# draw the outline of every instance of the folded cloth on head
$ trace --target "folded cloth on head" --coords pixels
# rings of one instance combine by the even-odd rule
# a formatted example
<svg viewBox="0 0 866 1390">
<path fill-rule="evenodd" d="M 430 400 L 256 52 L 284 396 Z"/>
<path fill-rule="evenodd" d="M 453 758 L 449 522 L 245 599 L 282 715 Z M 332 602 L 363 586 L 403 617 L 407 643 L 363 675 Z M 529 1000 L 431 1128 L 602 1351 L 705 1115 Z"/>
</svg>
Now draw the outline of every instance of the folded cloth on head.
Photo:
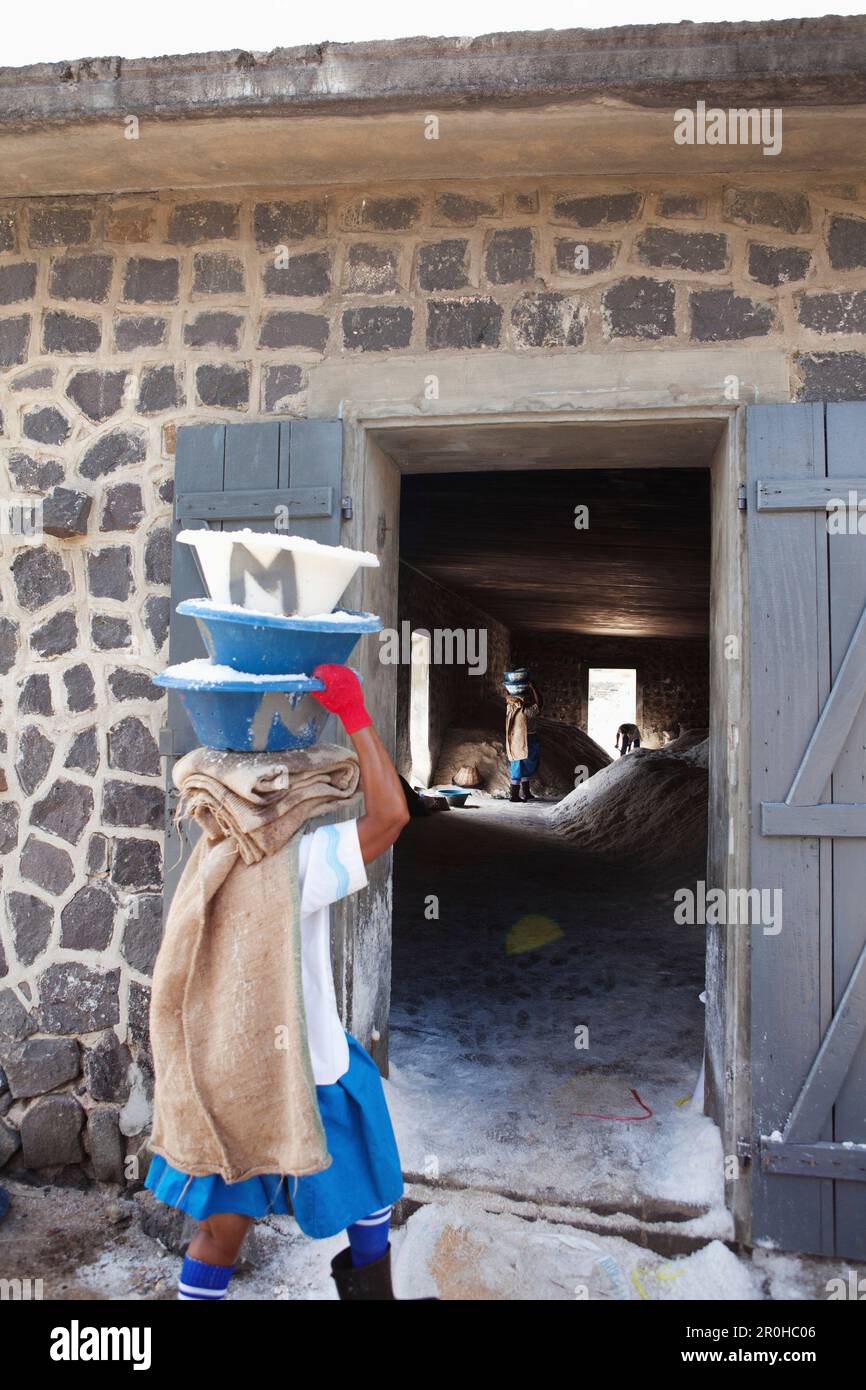
<svg viewBox="0 0 866 1390">
<path fill-rule="evenodd" d="M 317 1102 L 307 1039 L 302 985 L 298 867 L 299 830 L 312 818 L 342 808 L 357 791 L 360 771 L 354 754 L 334 745 L 317 745 L 307 750 L 270 754 L 238 754 L 200 747 L 179 760 L 174 770 L 181 811 L 194 816 L 204 831 L 191 852 L 173 896 L 154 973 L 150 1025 L 155 1077 L 152 1147 L 174 1167 L 192 1175 L 219 1174 L 229 1183 L 264 1173 L 303 1175 L 325 1169 L 330 1162 Z"/>
</svg>

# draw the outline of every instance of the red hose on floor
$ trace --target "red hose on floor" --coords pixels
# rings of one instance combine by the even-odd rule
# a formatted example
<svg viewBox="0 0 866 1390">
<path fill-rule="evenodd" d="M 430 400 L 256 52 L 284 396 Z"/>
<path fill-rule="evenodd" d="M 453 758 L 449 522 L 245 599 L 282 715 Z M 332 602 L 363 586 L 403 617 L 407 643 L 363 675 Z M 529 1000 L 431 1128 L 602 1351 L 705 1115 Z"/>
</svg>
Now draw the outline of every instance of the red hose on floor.
<svg viewBox="0 0 866 1390">
<path fill-rule="evenodd" d="M 642 1121 L 652 1116 L 653 1112 L 642 1100 L 635 1088 L 630 1088 L 630 1092 L 645 1114 L 627 1116 L 606 1114 L 591 1112 L 575 1112 L 575 1116 L 620 1121 Z"/>
</svg>

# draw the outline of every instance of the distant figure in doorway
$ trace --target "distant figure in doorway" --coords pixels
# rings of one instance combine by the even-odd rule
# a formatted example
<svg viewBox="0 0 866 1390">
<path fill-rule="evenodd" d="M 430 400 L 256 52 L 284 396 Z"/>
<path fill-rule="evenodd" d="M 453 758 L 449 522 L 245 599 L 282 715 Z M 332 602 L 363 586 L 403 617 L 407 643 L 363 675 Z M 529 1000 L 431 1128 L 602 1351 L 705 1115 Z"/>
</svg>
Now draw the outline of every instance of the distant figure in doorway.
<svg viewBox="0 0 866 1390">
<path fill-rule="evenodd" d="M 619 749 L 621 757 L 634 748 L 641 748 L 641 735 L 638 726 L 632 723 L 624 723 L 619 726 L 616 735 L 615 747 Z"/>
<path fill-rule="evenodd" d="M 510 761 L 510 800 L 527 802 L 535 799 L 530 790 L 530 779 L 537 772 L 540 760 L 540 744 L 537 734 L 530 731 L 530 722 L 541 713 L 543 706 L 542 696 L 530 679 L 530 673 L 525 667 L 517 670 L 505 672 L 504 679 L 506 695 L 506 724 L 505 739 L 506 755 Z"/>
</svg>

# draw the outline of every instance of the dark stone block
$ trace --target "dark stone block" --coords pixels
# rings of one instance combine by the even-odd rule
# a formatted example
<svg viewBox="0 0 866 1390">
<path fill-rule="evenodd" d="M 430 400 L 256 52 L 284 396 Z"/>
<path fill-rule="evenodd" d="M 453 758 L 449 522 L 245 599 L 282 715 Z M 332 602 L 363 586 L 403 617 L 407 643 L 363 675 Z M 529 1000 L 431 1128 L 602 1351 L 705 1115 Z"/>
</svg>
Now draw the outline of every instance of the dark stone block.
<svg viewBox="0 0 866 1390">
<path fill-rule="evenodd" d="M 133 900 L 132 908 L 124 929 L 121 953 L 131 967 L 146 976 L 151 976 L 162 937 L 163 925 L 163 912 L 161 895 L 141 895 Z"/>
<path fill-rule="evenodd" d="M 162 862 L 161 845 L 157 839 L 117 838 L 114 843 L 112 870 L 112 880 L 120 888 L 130 890 L 159 890 L 162 885 Z"/>
<path fill-rule="evenodd" d="M 772 305 L 757 302 L 745 296 L 739 296 L 729 289 L 696 291 L 689 296 L 692 319 L 692 338 L 697 341 L 712 342 L 737 340 L 759 336 L 766 336 L 773 326 L 775 317 Z"/>
<path fill-rule="evenodd" d="M 108 1182 L 119 1184 L 124 1183 L 124 1164 L 125 1150 L 119 1126 L 119 1109 L 115 1106 L 99 1106 L 90 1111 L 87 1123 L 87 1139 L 94 1179 L 98 1182 Z"/>
<path fill-rule="evenodd" d="M 0 675 L 8 674 L 14 665 L 17 658 L 19 639 L 19 631 L 18 624 L 13 620 L 7 617 L 0 616 Z"/>
<path fill-rule="evenodd" d="M 29 610 L 35 610 L 70 592 L 72 588 L 72 582 L 59 554 L 45 546 L 29 547 L 18 554 L 10 567 L 16 587 L 19 605 Z"/>
<path fill-rule="evenodd" d="M 70 1038 L 32 1038 L 21 1042 L 10 1044 L 3 1048 L 1 1055 L 11 1094 L 14 1099 L 28 1098 L 45 1094 L 78 1077 L 80 1069 L 80 1053 L 78 1041 Z"/>
<path fill-rule="evenodd" d="M 264 271 L 263 282 L 266 295 L 279 295 L 299 297 L 318 297 L 329 293 L 331 287 L 330 254 L 324 250 L 291 255 L 287 266 L 267 265 Z M 349 247 L 350 260 L 356 247 Z"/>
<path fill-rule="evenodd" d="M 292 364 L 279 364 L 263 369 L 263 396 L 262 409 L 268 413 L 279 413 L 291 407 L 291 401 L 286 399 L 296 395 L 304 389 L 306 379 L 302 367 Z"/>
<path fill-rule="evenodd" d="M 30 713 L 48 715 L 53 714 L 50 680 L 49 675 L 39 674 L 34 674 L 23 681 L 18 703 L 18 712 L 22 714 Z"/>
<path fill-rule="evenodd" d="M 126 667 L 121 667 L 109 672 L 108 683 L 112 698 L 119 700 L 130 700 L 147 699 L 155 702 L 164 699 L 164 692 L 161 687 L 155 686 L 149 673 L 132 670 Z"/>
<path fill-rule="evenodd" d="M 29 314 L 20 316 L 0 318 L 0 368 L 6 368 L 25 362 L 27 355 L 31 320 Z"/>
<path fill-rule="evenodd" d="M 54 207 L 34 205 L 29 209 L 29 244 L 33 247 L 67 246 L 84 245 L 92 239 L 92 209 L 71 207 L 63 205 Z"/>
<path fill-rule="evenodd" d="M 507 229 L 498 229 L 488 234 L 485 256 L 485 272 L 488 280 L 495 284 L 508 284 L 534 278 L 535 273 L 533 232 L 529 226 Z"/>
<path fill-rule="evenodd" d="M 41 975 L 39 1020 L 42 1031 L 64 1035 L 89 1033 L 110 1027 L 119 1022 L 118 994 L 120 973 L 119 969 L 101 972 L 76 962 L 63 962 L 47 966 Z"/>
<path fill-rule="evenodd" d="M 519 346 L 540 348 L 545 347 L 579 346 L 583 341 L 584 334 L 578 305 L 566 295 L 554 292 L 525 294 L 512 308 L 512 321 Z"/>
<path fill-rule="evenodd" d="M 30 835 L 21 852 L 20 869 L 21 877 L 55 896 L 63 894 L 74 879 L 75 874 L 69 854 L 64 850 Z"/>
<path fill-rule="evenodd" d="M 7 1120 L 0 1120 L 0 1168 L 4 1167 L 16 1153 L 20 1147 L 21 1142 L 19 1133 Z"/>
<path fill-rule="evenodd" d="M 80 1135 L 85 1121 L 85 1112 L 73 1095 L 62 1094 L 46 1096 L 34 1103 L 24 1116 L 20 1127 L 23 1161 L 27 1168 L 37 1170 L 62 1164 L 78 1164 L 85 1158 Z"/>
<path fill-rule="evenodd" d="M 709 232 L 684 232 L 670 228 L 648 227 L 641 235 L 637 248 L 639 258 L 646 264 L 700 272 L 724 271 L 728 261 L 728 241 L 726 235 Z"/>
<path fill-rule="evenodd" d="M 121 467 L 141 462 L 146 458 L 147 442 L 143 432 L 118 428 L 103 436 L 87 449 L 79 466 L 80 474 L 89 479 L 95 479 L 112 472 Z"/>
<path fill-rule="evenodd" d="M 804 294 L 800 299 L 798 309 L 798 320 L 806 327 L 820 333 L 866 333 L 866 291 L 852 291 Z"/>
<path fill-rule="evenodd" d="M 104 951 L 108 946 L 112 936 L 116 906 L 116 899 L 102 887 L 89 884 L 79 890 L 61 912 L 61 945 L 63 949 Z"/>
<path fill-rule="evenodd" d="M 53 922 L 53 908 L 35 895 L 12 891 L 7 895 L 6 904 L 17 959 L 22 966 L 29 967 L 45 949 L 50 938 Z M 33 1032 L 33 1028 L 27 1027 L 26 1032 Z"/>
<path fill-rule="evenodd" d="M 159 499 L 163 502 L 171 504 L 174 499 L 174 482 L 173 478 L 167 478 L 159 484 L 158 493 Z M 170 429 L 171 425 L 166 428 Z"/>
<path fill-rule="evenodd" d="M 128 599 L 132 590 L 132 550 L 127 544 L 109 547 L 88 553 L 86 566 L 88 590 L 93 597 L 115 599 L 122 602 Z"/>
<path fill-rule="evenodd" d="M 30 1012 L 24 1006 L 11 988 L 0 989 L 0 1038 L 15 1041 L 20 1041 L 37 1031 L 37 1022 Z M 21 897 L 26 895 L 8 895 Z"/>
<path fill-rule="evenodd" d="M 164 317 L 149 315 L 118 315 L 114 321 L 114 338 L 116 349 L 122 353 L 138 349 L 158 346 L 164 343 L 167 330 L 167 321 Z"/>
<path fill-rule="evenodd" d="M 99 321 L 57 310 L 45 312 L 43 323 L 43 351 L 64 354 L 84 354 L 98 352 L 101 342 L 101 326 Z"/>
<path fill-rule="evenodd" d="M 195 254 L 193 290 L 197 293 L 210 294 L 229 294 L 244 293 L 245 281 L 243 260 L 222 252 L 203 252 Z"/>
<path fill-rule="evenodd" d="M 324 234 L 327 226 L 326 204 L 322 201 L 301 200 L 293 203 L 281 202 L 261 203 L 256 205 L 254 211 L 254 232 L 257 243 L 261 246 L 268 247 L 288 242 L 298 241 Z"/>
<path fill-rule="evenodd" d="M 57 371 L 51 367 L 43 367 L 24 372 L 13 379 L 10 383 L 11 390 L 16 392 L 44 390 L 49 390 L 53 389 Z"/>
<path fill-rule="evenodd" d="M 802 353 L 795 356 L 795 365 L 800 374 L 802 383 L 796 399 L 807 402 L 818 401 L 840 402 L 866 400 L 866 355 L 858 352 L 842 352 L 838 353 Z"/>
<path fill-rule="evenodd" d="M 630 222 L 638 216 L 642 202 L 642 195 L 636 191 L 580 197 L 557 197 L 553 205 L 553 220 L 581 227 L 596 227 Z"/>
<path fill-rule="evenodd" d="M 110 866 L 110 840 L 104 835 L 98 832 L 91 835 L 88 844 L 86 867 L 88 875 L 101 875 L 107 872 Z"/>
<path fill-rule="evenodd" d="M 177 300 L 179 292 L 179 261 L 174 258 L 161 259 L 149 257 L 132 257 L 127 263 L 124 277 L 123 298 L 126 302 L 141 303 L 170 303 Z"/>
<path fill-rule="evenodd" d="M 135 827 L 158 829 L 163 825 L 165 806 L 165 794 L 161 786 L 153 786 L 146 784 L 110 779 L 105 782 L 103 790 L 102 821 L 108 826 Z"/>
<path fill-rule="evenodd" d="M 674 335 L 676 331 L 675 316 L 675 287 L 671 282 L 658 280 L 648 277 L 626 277 L 606 290 L 603 297 L 603 314 L 611 338 L 628 337 L 651 340 Z"/>
<path fill-rule="evenodd" d="M 69 256 L 56 259 L 52 263 L 49 281 L 49 294 L 55 299 L 87 301 L 94 303 L 104 303 L 108 297 L 113 267 L 113 258 L 105 253 L 80 256 Z"/>
<path fill-rule="evenodd" d="M 866 267 L 866 219 L 838 215 L 831 218 L 827 239 L 827 248 L 831 266 L 835 269 L 854 269 Z"/>
<path fill-rule="evenodd" d="M 20 490 L 30 492 L 43 492 L 63 481 L 64 474 L 62 466 L 55 460 L 39 460 L 19 451 L 9 455 L 8 466 L 16 486 Z"/>
<path fill-rule="evenodd" d="M 704 196 L 685 192 L 669 192 L 660 194 L 658 202 L 658 215 L 667 218 L 692 217 L 696 218 L 705 216 L 708 202 Z"/>
<path fill-rule="evenodd" d="M 95 708 L 95 692 L 93 676 L 89 666 L 83 663 L 69 669 L 62 674 L 66 690 L 68 710 L 74 714 Z"/>
<path fill-rule="evenodd" d="M 150 987 L 133 980 L 130 983 L 128 1009 L 129 1037 L 132 1042 L 141 1047 L 146 1047 L 149 1043 L 149 1016 L 151 992 Z"/>
<path fill-rule="evenodd" d="M 172 541 L 171 527 L 165 526 L 158 526 L 150 533 L 145 550 L 145 576 L 148 583 L 170 585 Z"/>
<path fill-rule="evenodd" d="M 173 366 L 169 364 L 145 368 L 141 374 L 137 405 L 138 411 L 149 416 L 167 410 L 179 408 L 183 405 L 183 389 L 179 371 Z"/>
<path fill-rule="evenodd" d="M 121 410 L 128 373 L 124 371 L 87 370 L 74 374 L 65 393 L 91 421 L 99 423 L 109 418 Z"/>
<path fill-rule="evenodd" d="M 557 238 L 555 242 L 554 267 L 557 272 L 578 275 L 589 275 L 606 270 L 613 264 L 618 248 L 617 243 L 590 241 L 582 241 L 571 238 Z"/>
<path fill-rule="evenodd" d="M 467 270 L 469 241 L 454 238 L 420 246 L 417 255 L 417 276 L 420 289 L 434 291 L 465 288 L 469 283 Z"/>
<path fill-rule="evenodd" d="M 73 844 L 78 844 L 92 815 L 94 803 L 93 794 L 89 786 L 60 778 L 54 783 L 45 797 L 33 805 L 29 823 Z"/>
<path fill-rule="evenodd" d="M 370 295 L 389 292 L 399 289 L 398 270 L 399 252 L 396 247 L 383 247 L 367 243 L 357 243 L 350 245 L 344 270 L 343 285 L 346 292 Z"/>
<path fill-rule="evenodd" d="M 259 346 L 274 349 L 301 347 L 323 352 L 327 343 L 329 331 L 328 317 L 299 311 L 284 311 L 267 314 L 260 327 Z"/>
<path fill-rule="evenodd" d="M 123 1103 L 128 1097 L 130 1087 L 128 1077 L 128 1072 L 131 1060 L 128 1048 L 121 1043 L 114 1031 L 107 1031 L 100 1036 L 92 1048 L 85 1050 L 84 1075 L 88 1092 L 94 1101 L 117 1101 Z"/>
<path fill-rule="evenodd" d="M 751 225 L 769 226 L 790 234 L 810 231 L 811 227 L 811 217 L 808 197 L 803 194 L 791 194 L 768 190 L 747 190 L 727 189 L 724 198 L 724 214 L 727 220 L 739 221 Z"/>
<path fill-rule="evenodd" d="M 64 443 L 70 433 L 70 426 L 65 416 L 55 406 L 42 406 L 25 412 L 22 422 L 22 432 L 26 438 L 39 443 L 57 445 Z"/>
<path fill-rule="evenodd" d="M 8 853 L 17 846 L 18 835 L 19 807 L 12 801 L 0 802 L 0 855 Z M 4 973 L 1 969 L 0 973 Z"/>
<path fill-rule="evenodd" d="M 16 773 L 22 788 L 26 795 L 32 795 L 44 779 L 52 760 L 55 744 L 35 725 L 26 725 L 19 737 L 18 744 L 18 754 L 15 765 Z"/>
<path fill-rule="evenodd" d="M 196 386 L 199 403 L 205 406 L 239 409 L 246 409 L 249 404 L 250 382 L 251 373 L 248 364 L 222 363 L 224 364 L 203 364 L 196 368 Z"/>
<path fill-rule="evenodd" d="M 344 224 L 349 230 L 402 231 L 410 229 L 418 220 L 421 214 L 421 203 L 420 198 L 409 196 L 365 198 L 348 208 L 345 215 Z"/>
<path fill-rule="evenodd" d="M 76 647 L 78 639 L 75 611 L 66 611 L 55 614 L 30 634 L 30 649 L 36 655 L 43 658 L 50 658 L 65 654 Z"/>
<path fill-rule="evenodd" d="M 0 267 L 0 305 L 8 305 L 32 299 L 35 293 L 36 285 L 37 266 L 35 262 L 19 262 Z"/>
<path fill-rule="evenodd" d="M 160 770 L 160 757 L 157 743 L 150 731 L 140 718 L 129 716 L 112 725 L 108 735 L 108 758 L 109 766 L 123 771 L 152 776 L 158 775 Z"/>
<path fill-rule="evenodd" d="M 502 201 L 501 196 L 497 198 L 474 197 L 460 193 L 445 192 L 436 195 L 434 202 L 434 224 L 447 223 L 457 226 L 472 226 L 481 218 L 489 218 L 501 216 L 502 210 Z"/>
<path fill-rule="evenodd" d="M 487 347 L 495 347 L 499 345 L 503 312 L 501 305 L 491 298 L 477 297 L 462 297 L 445 300 L 431 300 L 428 305 L 427 335 L 426 340 L 428 349 L 463 349 Z"/>
<path fill-rule="evenodd" d="M 10 211 L 0 212 L 0 252 L 15 252 L 18 247 L 15 213 Z"/>
<path fill-rule="evenodd" d="M 99 754 L 97 742 L 97 732 L 95 727 L 91 726 L 77 734 L 73 739 L 64 763 L 64 768 L 73 768 L 81 770 L 93 776 L 99 768 Z"/>
<path fill-rule="evenodd" d="M 43 503 L 43 528 L 46 533 L 57 537 L 64 538 L 86 534 L 88 519 L 93 500 L 88 494 L 67 488 L 55 488 Z"/>
<path fill-rule="evenodd" d="M 96 613 L 91 616 L 91 642 L 96 650 L 116 650 L 130 647 L 132 639 L 131 628 L 129 621 L 122 617 L 114 615 Z"/>
<path fill-rule="evenodd" d="M 243 315 L 226 311 L 213 310 L 200 313 L 194 321 L 184 326 L 184 342 L 186 346 L 196 348 L 208 346 L 219 346 L 234 350 L 238 347 L 244 323 Z"/>
<path fill-rule="evenodd" d="M 172 211 L 167 238 L 169 242 L 190 245 L 211 240 L 234 239 L 238 238 L 239 222 L 239 207 L 235 204 L 212 201 L 201 201 L 192 203 L 176 205 Z"/>
<path fill-rule="evenodd" d="M 143 621 L 153 644 L 155 653 L 159 653 L 167 639 L 171 612 L 169 598 L 161 596 L 149 596 L 145 601 L 142 611 Z"/>
<path fill-rule="evenodd" d="M 413 323 L 413 310 L 409 307 L 388 305 L 345 310 L 342 316 L 343 339 L 345 348 L 363 351 L 384 351 L 405 348 L 410 345 Z"/>
<path fill-rule="evenodd" d="M 120 483 L 107 488 L 99 527 L 100 531 L 112 531 L 116 530 L 129 531 L 134 530 L 139 524 L 145 511 L 141 488 L 137 483 Z"/>
</svg>

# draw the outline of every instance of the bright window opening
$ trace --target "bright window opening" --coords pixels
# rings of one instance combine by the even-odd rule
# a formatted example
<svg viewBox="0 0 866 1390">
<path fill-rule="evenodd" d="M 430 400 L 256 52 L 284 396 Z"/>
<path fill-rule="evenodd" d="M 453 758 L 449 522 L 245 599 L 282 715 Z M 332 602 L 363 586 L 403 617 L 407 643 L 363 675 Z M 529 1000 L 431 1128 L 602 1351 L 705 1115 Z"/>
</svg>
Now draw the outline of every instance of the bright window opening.
<svg viewBox="0 0 866 1390">
<path fill-rule="evenodd" d="M 591 738 L 613 757 L 618 756 L 615 744 L 617 728 L 624 723 L 636 723 L 636 670 L 624 668 L 591 668 L 589 672 L 588 703 L 588 732 Z"/>
<path fill-rule="evenodd" d="M 422 630 L 412 632 L 411 645 L 411 662 L 409 732 L 412 781 L 417 785 L 429 786 L 432 770 L 430 739 L 429 678 L 431 655 L 431 635 Z"/>
</svg>

